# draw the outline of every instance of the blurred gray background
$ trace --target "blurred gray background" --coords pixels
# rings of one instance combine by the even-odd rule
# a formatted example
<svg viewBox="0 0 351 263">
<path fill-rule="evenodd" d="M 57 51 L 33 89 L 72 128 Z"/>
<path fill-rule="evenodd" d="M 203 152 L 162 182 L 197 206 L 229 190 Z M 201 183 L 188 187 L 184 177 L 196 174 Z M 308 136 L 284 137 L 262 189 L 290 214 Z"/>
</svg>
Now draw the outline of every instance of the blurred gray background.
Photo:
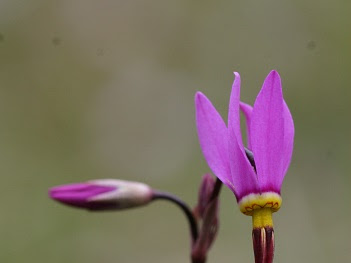
<svg viewBox="0 0 351 263">
<path fill-rule="evenodd" d="M 209 97 L 225 119 L 234 70 L 242 74 L 242 100 L 252 104 L 264 79 L 271 69 L 277 69 L 281 75 L 285 97 L 294 117 L 296 129 L 295 148 L 292 163 L 283 185 L 283 207 L 274 217 L 276 238 L 276 262 L 351 262 L 350 153 L 351 45 L 351 2 L 347 0 L 291 1 L 278 0 L 212 1 L 140 1 L 113 0 L 107 1 L 36 1 L 0 0 L 0 168 L 2 189 L 0 193 L 0 262 L 61 262 L 109 263 L 122 262 L 189 262 L 189 232 L 183 215 L 173 205 L 159 201 L 141 209 L 111 213 L 91 213 L 62 206 L 48 199 L 47 190 L 51 186 L 100 178 L 116 178 L 142 181 L 154 187 L 175 193 L 192 205 L 196 202 L 198 185 L 202 174 L 209 171 L 199 148 L 195 127 L 193 98 L 196 91 L 201 90 Z M 251 238 L 251 219 L 239 213 L 233 193 L 223 188 L 220 216 L 221 224 L 218 239 L 210 253 L 208 262 L 253 262 Z"/>
</svg>

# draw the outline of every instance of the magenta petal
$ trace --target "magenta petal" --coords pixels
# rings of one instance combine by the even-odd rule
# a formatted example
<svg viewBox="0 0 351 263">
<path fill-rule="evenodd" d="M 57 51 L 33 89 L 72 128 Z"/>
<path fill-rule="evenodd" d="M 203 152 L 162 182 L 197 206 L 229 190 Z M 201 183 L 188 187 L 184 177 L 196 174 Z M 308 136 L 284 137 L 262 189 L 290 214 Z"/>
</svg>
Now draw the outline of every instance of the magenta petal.
<svg viewBox="0 0 351 263">
<path fill-rule="evenodd" d="M 238 73 L 234 73 L 235 77 L 230 98 L 228 118 L 229 140 L 229 153 L 230 163 L 232 178 L 232 183 L 235 188 L 235 194 L 239 202 L 241 197 L 251 193 L 258 193 L 259 189 L 256 175 L 254 170 L 247 158 L 245 152 L 242 140 L 240 126 L 240 115 L 239 111 L 240 91 L 240 76 Z"/>
<path fill-rule="evenodd" d="M 54 187 L 49 190 L 49 196 L 53 199 L 62 203 L 73 206 L 83 208 L 90 208 L 89 200 L 94 197 L 105 192 L 114 191 L 117 187 L 108 186 L 104 186 L 87 183 L 79 183 L 77 184 L 71 184 L 59 186 Z"/>
<path fill-rule="evenodd" d="M 201 148 L 205 158 L 209 166 L 215 175 L 225 184 L 229 186 L 228 183 L 231 177 L 228 153 L 228 141 L 227 128 L 222 118 L 212 104 L 205 95 L 198 91 L 195 96 L 196 120 L 197 130 Z"/>
<path fill-rule="evenodd" d="M 246 120 L 246 124 L 247 130 L 246 128 L 247 134 L 247 148 L 250 149 L 251 149 L 250 135 L 251 117 L 253 109 L 254 108 L 250 105 L 242 102 L 240 102 L 240 108 L 244 115 Z"/>
<path fill-rule="evenodd" d="M 259 184 L 261 188 L 261 191 L 274 191 L 280 193 L 281 183 L 284 177 L 283 168 L 284 159 L 282 157 L 284 154 L 284 107 L 281 82 L 279 74 L 275 71 L 271 71 L 265 80 L 262 88 L 256 99 L 253 110 L 251 124 L 251 138 L 252 150 L 254 155 L 258 177 Z"/>
<path fill-rule="evenodd" d="M 283 159 L 283 175 L 285 175 L 287 171 L 290 164 L 291 159 L 293 150 L 294 136 L 295 131 L 294 128 L 294 124 L 292 116 L 289 109 L 287 105 L 284 100 L 283 108 L 284 107 L 283 113 L 284 121 L 284 153 L 282 157 Z M 282 181 L 279 183 L 282 184 Z"/>
</svg>

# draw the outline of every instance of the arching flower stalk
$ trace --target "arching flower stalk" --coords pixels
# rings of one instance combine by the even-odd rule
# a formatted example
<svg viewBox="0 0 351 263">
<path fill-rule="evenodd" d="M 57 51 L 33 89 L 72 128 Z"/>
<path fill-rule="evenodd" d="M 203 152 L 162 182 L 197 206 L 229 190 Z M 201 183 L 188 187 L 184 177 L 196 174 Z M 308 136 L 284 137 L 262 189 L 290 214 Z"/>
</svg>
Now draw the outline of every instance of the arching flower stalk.
<svg viewBox="0 0 351 263">
<path fill-rule="evenodd" d="M 292 116 L 283 98 L 280 76 L 276 71 L 272 71 L 267 77 L 257 98 L 253 107 L 240 102 L 240 75 L 236 72 L 229 103 L 228 124 L 227 126 L 215 108 L 205 95 L 200 92 L 196 93 L 195 99 L 196 113 L 196 121 L 200 145 L 207 163 L 213 172 L 235 195 L 241 212 L 252 217 L 253 229 L 253 240 L 256 263 L 273 263 L 274 245 L 274 237 L 272 213 L 278 211 L 282 203 L 281 192 L 282 183 L 290 163 L 293 149 L 294 127 Z M 240 125 L 240 107 L 246 118 L 247 124 L 248 150 L 245 149 L 242 139 Z"/>
<path fill-rule="evenodd" d="M 49 196 L 53 199 L 61 203 L 72 207 L 90 210 L 91 211 L 117 211 L 144 206 L 156 200 L 164 200 L 172 203 L 179 207 L 186 217 L 189 225 L 192 248 L 196 245 L 202 243 L 195 248 L 204 249 L 199 252 L 207 253 L 210 245 L 213 241 L 215 237 L 215 232 L 210 235 L 204 235 L 202 230 L 199 238 L 198 223 L 193 213 L 188 205 L 183 200 L 172 194 L 165 192 L 158 191 L 143 183 L 130 181 L 111 179 L 102 179 L 85 182 L 56 186 L 49 190 Z M 218 222 L 216 216 L 217 206 L 215 208 L 208 208 L 210 202 L 204 202 L 204 214 L 203 218 L 209 218 L 210 222 L 206 226 L 213 226 Z M 199 262 L 192 259 L 194 263 Z M 217 204 L 217 199 L 213 202 Z M 201 246 L 204 242 L 205 246 Z"/>
</svg>

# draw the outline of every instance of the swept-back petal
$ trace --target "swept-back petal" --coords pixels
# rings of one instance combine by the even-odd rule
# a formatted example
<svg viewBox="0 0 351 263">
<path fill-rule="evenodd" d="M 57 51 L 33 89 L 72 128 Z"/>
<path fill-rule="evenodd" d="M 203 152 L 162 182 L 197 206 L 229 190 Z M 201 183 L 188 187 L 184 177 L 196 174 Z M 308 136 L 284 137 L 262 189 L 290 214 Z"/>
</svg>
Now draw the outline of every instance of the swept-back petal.
<svg viewBox="0 0 351 263">
<path fill-rule="evenodd" d="M 229 105 L 228 121 L 229 137 L 229 153 L 231 172 L 232 178 L 232 182 L 235 188 L 235 193 L 238 201 L 244 196 L 251 193 L 258 193 L 259 189 L 256 175 L 254 170 L 247 158 L 245 152 L 242 140 L 240 126 L 240 114 L 239 110 L 240 92 L 240 86 L 241 82 L 239 74 L 235 72 L 235 79 L 232 88 Z"/>
<path fill-rule="evenodd" d="M 242 102 L 240 102 L 240 109 L 243 113 L 245 117 L 246 121 L 246 125 L 247 129 L 246 128 L 247 134 L 247 145 L 248 149 L 251 149 L 250 135 L 251 117 L 253 109 L 254 108 L 250 105 Z"/>
<path fill-rule="evenodd" d="M 283 107 L 284 128 L 284 145 L 283 150 L 284 148 L 284 153 L 282 157 L 283 159 L 283 175 L 285 175 L 287 171 L 290 164 L 291 159 L 293 150 L 294 136 L 295 131 L 293 119 L 289 109 L 285 101 L 284 100 Z M 281 179 L 280 185 L 282 184 L 283 178 L 281 178 L 282 180 Z"/>
<path fill-rule="evenodd" d="M 197 92 L 195 96 L 196 120 L 197 130 L 201 148 L 205 158 L 209 166 L 215 175 L 225 184 L 233 190 L 229 183 L 231 178 L 228 151 L 228 130 L 222 118 L 207 97 L 200 92 Z"/>
<path fill-rule="evenodd" d="M 262 192 L 267 191 L 274 191 L 280 193 L 281 183 L 284 177 L 283 169 L 284 160 L 282 157 L 284 154 L 284 107 L 281 80 L 279 74 L 275 71 L 271 71 L 265 80 L 262 88 L 256 99 L 253 109 L 251 123 L 251 142 L 255 160 L 259 184 Z"/>
</svg>

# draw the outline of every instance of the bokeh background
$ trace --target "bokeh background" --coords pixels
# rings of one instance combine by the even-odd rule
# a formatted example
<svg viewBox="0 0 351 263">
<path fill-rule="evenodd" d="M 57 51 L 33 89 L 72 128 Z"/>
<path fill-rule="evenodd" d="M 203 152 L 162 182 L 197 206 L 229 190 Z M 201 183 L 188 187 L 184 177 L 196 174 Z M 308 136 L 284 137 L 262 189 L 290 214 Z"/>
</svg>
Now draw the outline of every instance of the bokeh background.
<svg viewBox="0 0 351 263">
<path fill-rule="evenodd" d="M 99 178 L 118 178 L 145 182 L 156 188 L 172 192 L 180 196 L 191 205 L 195 204 L 201 175 L 209 171 L 199 148 L 195 127 L 193 97 L 197 90 L 203 91 L 212 101 L 225 119 L 234 70 L 242 75 L 242 100 L 252 104 L 264 79 L 271 69 L 276 69 L 281 73 L 285 98 L 295 119 L 296 133 L 293 161 L 283 186 L 283 207 L 274 217 L 276 236 L 276 262 L 351 262 L 350 224 L 351 220 L 350 138 L 351 60 L 351 2 L 347 0 L 291 1 L 278 0 L 210 1 L 167 0 L 39 1 L 0 0 L 0 166 L 1 178 L 0 205 L 0 262 L 83 262 L 87 263 L 100 262 L 188 262 L 189 247 L 188 228 L 184 217 L 173 205 L 158 201 L 144 208 L 122 212 L 92 213 L 63 206 L 50 200 L 47 195 L 48 188 L 55 185 Z M 227 189 L 222 189 L 221 224 L 219 236 L 209 255 L 209 262 L 253 262 L 251 239 L 251 219 L 240 214 L 233 194 Z"/>
</svg>

